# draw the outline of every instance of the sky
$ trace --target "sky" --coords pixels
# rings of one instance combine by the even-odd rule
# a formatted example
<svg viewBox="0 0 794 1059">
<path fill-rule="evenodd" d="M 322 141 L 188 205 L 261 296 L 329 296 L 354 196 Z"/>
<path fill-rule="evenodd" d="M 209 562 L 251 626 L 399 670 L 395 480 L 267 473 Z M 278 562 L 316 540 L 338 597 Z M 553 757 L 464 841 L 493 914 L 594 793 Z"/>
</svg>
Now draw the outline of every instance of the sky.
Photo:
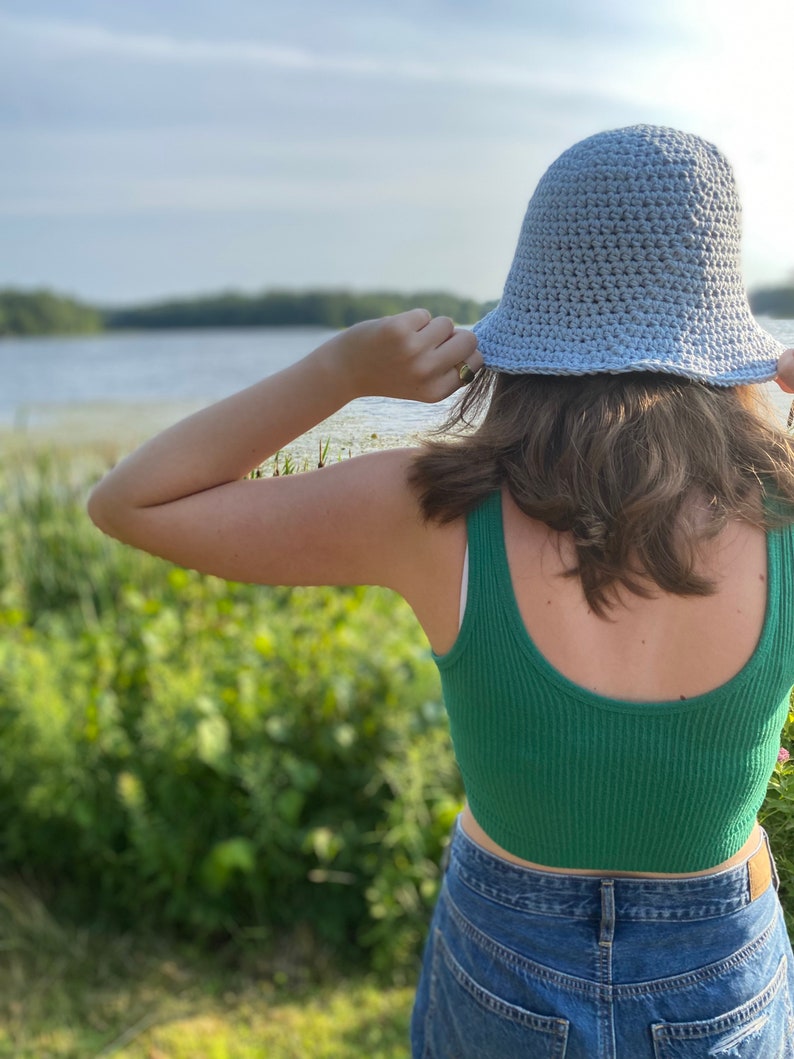
<svg viewBox="0 0 794 1059">
<path fill-rule="evenodd" d="M 0 286 L 47 287 L 107 306 L 225 290 L 333 288 L 449 291 L 482 300 L 500 296 L 527 201 L 544 170 L 570 144 L 601 130 L 642 122 L 680 127 L 716 142 L 734 165 L 744 208 L 744 271 L 748 288 L 794 279 L 794 154 L 791 52 L 794 29 L 793 0 L 599 0 L 389 0 L 278 0 L 134 0 L 0 0 Z"/>
</svg>

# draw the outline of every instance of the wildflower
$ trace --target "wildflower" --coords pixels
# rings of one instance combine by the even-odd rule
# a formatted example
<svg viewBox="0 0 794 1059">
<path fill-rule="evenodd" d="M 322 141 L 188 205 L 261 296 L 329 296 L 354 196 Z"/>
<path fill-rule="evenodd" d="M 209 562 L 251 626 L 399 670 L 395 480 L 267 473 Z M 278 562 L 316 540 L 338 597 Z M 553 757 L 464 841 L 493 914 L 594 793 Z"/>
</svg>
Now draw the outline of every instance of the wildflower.
<svg viewBox="0 0 794 1059">
<path fill-rule="evenodd" d="M 782 763 L 788 761 L 790 758 L 790 753 L 785 747 L 781 747 L 778 753 L 777 759 L 778 763 Z"/>
</svg>

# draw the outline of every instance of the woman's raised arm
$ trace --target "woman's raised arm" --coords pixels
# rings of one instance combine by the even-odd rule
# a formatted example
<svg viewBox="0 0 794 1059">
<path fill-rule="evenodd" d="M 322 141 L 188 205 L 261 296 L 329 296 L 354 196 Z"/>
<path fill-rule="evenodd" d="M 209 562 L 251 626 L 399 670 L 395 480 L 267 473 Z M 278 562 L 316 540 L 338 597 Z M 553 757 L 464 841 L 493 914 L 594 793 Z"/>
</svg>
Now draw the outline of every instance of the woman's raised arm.
<svg viewBox="0 0 794 1059">
<path fill-rule="evenodd" d="M 406 453 L 377 453 L 316 472 L 274 479 L 244 480 L 249 470 L 356 397 L 372 395 L 403 398 L 432 403 L 447 397 L 461 385 L 458 367 L 464 360 L 476 371 L 482 363 L 472 333 L 456 329 L 451 320 L 419 309 L 356 325 L 337 335 L 296 364 L 181 421 L 150 440 L 117 465 L 93 490 L 87 510 L 98 528 L 121 541 L 192 568 L 234 579 L 280 584 L 389 583 L 396 578 L 390 567 L 404 563 L 397 541 L 401 533 L 418 532 L 418 512 L 405 483 Z"/>
</svg>

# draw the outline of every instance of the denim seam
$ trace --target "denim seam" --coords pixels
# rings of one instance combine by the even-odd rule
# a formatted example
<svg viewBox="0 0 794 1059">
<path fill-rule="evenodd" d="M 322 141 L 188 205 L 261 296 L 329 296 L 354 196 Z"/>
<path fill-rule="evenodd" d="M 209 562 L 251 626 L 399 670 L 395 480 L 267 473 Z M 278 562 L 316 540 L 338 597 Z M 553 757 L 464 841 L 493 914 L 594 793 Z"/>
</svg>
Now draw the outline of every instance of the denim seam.
<svg viewBox="0 0 794 1059">
<path fill-rule="evenodd" d="M 430 1029 L 431 1023 L 437 1009 L 436 996 L 436 974 L 431 972 L 429 986 L 428 1005 L 424 1020 L 424 1040 L 421 1059 L 433 1059 L 430 1050 L 431 1036 Z M 435 951 L 433 954 L 433 961 L 435 961 Z"/>
</svg>

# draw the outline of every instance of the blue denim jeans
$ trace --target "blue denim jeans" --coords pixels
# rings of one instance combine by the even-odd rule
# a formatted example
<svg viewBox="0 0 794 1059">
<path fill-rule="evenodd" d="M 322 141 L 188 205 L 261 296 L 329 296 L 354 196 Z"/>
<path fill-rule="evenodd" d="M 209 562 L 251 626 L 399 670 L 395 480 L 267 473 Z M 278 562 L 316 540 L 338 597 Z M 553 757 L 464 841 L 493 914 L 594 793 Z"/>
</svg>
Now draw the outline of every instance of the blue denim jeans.
<svg viewBox="0 0 794 1059">
<path fill-rule="evenodd" d="M 488 853 L 456 826 L 445 879 L 432 922 L 411 1024 L 412 1056 L 419 1059 L 673 1059 L 794 1059 L 794 961 L 774 884 L 752 900 L 746 864 L 709 875 L 677 881 L 567 875 L 526 869 Z"/>
</svg>

